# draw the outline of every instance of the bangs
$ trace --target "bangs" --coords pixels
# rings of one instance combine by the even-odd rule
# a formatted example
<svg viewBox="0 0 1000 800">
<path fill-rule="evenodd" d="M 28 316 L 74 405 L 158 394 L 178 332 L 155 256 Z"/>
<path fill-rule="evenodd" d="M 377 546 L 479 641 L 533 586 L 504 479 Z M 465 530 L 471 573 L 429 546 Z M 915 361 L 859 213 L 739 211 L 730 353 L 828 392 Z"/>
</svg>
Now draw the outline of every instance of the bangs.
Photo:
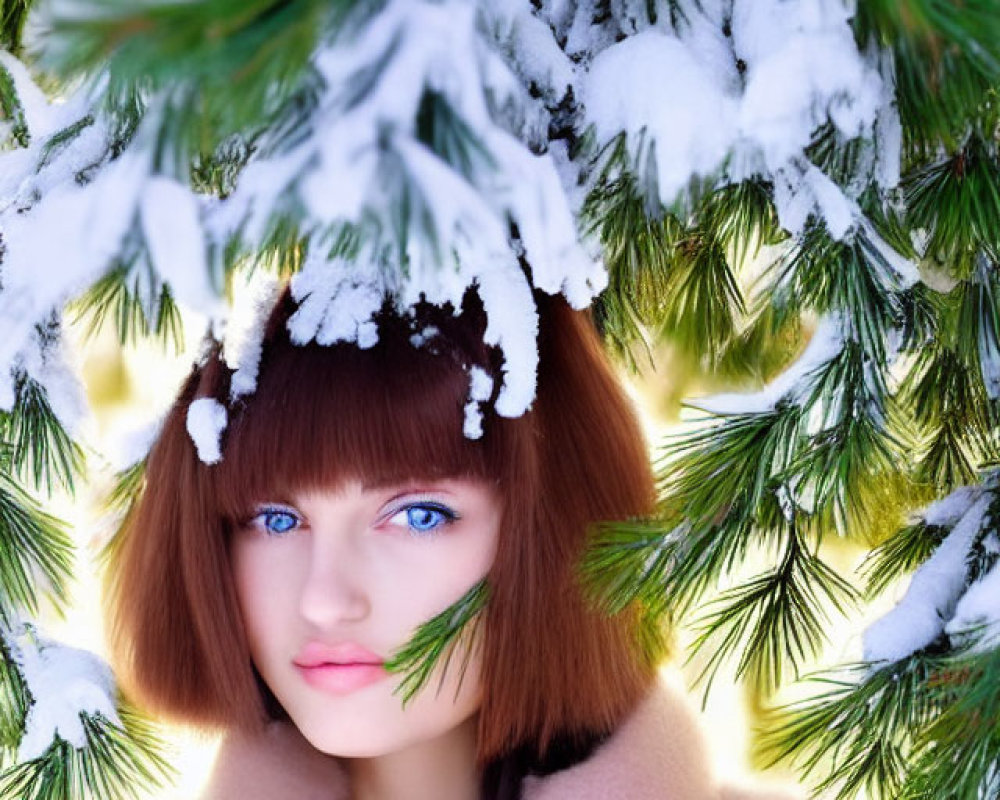
<svg viewBox="0 0 1000 800">
<path fill-rule="evenodd" d="M 416 323 L 385 309 L 378 319 L 379 341 L 366 350 L 353 343 L 329 345 L 293 345 L 286 332 L 287 304 L 280 304 L 268 326 L 256 392 L 231 409 L 229 426 L 225 432 L 222 461 L 212 469 L 220 515 L 232 522 L 242 521 L 263 500 L 285 498 L 302 491 L 335 487 L 352 478 L 372 487 L 411 480 L 459 477 L 499 479 L 505 462 L 496 430 L 475 441 L 464 437 L 464 409 L 469 395 L 468 368 L 476 363 L 496 375 L 481 337 L 481 325 L 470 324 L 464 305 L 462 317 L 433 307 L 424 308 Z M 425 331 L 429 325 L 443 334 L 418 347 L 411 343 L 415 323 Z"/>
</svg>

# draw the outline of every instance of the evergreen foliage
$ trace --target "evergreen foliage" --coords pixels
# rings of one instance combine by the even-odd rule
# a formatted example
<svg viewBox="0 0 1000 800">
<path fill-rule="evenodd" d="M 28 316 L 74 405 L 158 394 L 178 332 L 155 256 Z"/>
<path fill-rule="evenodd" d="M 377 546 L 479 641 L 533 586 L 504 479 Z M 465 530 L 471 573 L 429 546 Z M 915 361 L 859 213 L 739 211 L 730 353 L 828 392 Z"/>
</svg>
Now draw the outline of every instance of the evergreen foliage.
<svg viewBox="0 0 1000 800">
<path fill-rule="evenodd" d="M 92 333 L 110 324 L 124 347 L 149 338 L 180 348 L 180 309 L 192 308 L 220 324 L 235 282 L 256 271 L 296 277 L 327 316 L 311 334 L 320 341 L 361 336 L 367 302 L 338 303 L 338 293 L 374 287 L 371 296 L 451 302 L 476 283 L 507 369 L 496 411 L 514 416 L 530 403 L 535 323 L 529 285 L 588 304 L 610 349 L 632 370 L 645 373 L 668 351 L 694 371 L 688 395 L 707 385 L 741 392 L 688 398 L 689 419 L 662 444 L 657 463 L 660 503 L 653 518 L 596 525 L 581 566 L 586 592 L 610 614 L 638 604 L 656 628 L 663 618 L 692 628 L 707 692 L 720 668 L 730 664 L 765 703 L 780 703 L 780 688 L 822 657 L 830 619 L 911 579 L 911 591 L 866 634 L 864 661 L 817 676 L 818 694 L 770 715 L 760 746 L 767 761 L 792 760 L 815 789 L 841 797 L 974 798 L 1000 796 L 997 483 L 1000 464 L 1000 158 L 997 153 L 1000 20 L 998 0 L 858 0 L 856 10 L 834 0 L 693 0 L 534 2 L 319 0 L 69 0 L 43 8 L 28 42 L 27 0 L 8 0 L 0 15 L 0 398 L 0 765 L 0 795 L 42 799 L 136 796 L 166 776 L 155 735 L 122 703 L 120 723 L 85 713 L 82 747 L 57 737 L 43 756 L 14 765 L 36 698 L 13 632 L 48 598 L 63 603 L 73 551 L 61 524 L 43 512 L 45 496 L 75 487 L 86 467 L 57 372 L 64 311 Z M 485 581 L 417 630 L 391 662 L 406 703 L 474 630 L 490 595 Z M 840 539 L 871 550 L 856 575 L 831 567 L 826 546 Z M 142 460 L 121 474 L 108 506 L 123 515 L 142 488 Z M 29 73 L 63 101 L 42 101 Z M 59 224 L 62 249 L 39 234 Z M 33 276 L 58 261 L 44 283 Z"/>
</svg>

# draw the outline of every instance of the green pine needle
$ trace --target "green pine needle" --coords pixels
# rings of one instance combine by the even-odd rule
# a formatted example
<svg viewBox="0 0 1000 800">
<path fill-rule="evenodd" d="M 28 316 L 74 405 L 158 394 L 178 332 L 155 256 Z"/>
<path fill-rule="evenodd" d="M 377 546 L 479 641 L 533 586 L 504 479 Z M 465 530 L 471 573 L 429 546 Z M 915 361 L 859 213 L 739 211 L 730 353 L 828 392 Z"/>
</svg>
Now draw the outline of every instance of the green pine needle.
<svg viewBox="0 0 1000 800">
<path fill-rule="evenodd" d="M 668 605 L 674 602 L 668 587 L 668 578 L 677 556 L 677 550 L 684 547 L 683 539 L 686 532 L 683 527 L 676 529 L 657 521 L 606 522 L 595 526 L 590 535 L 581 565 L 582 584 L 587 598 L 594 606 L 609 614 L 619 613 L 636 601 L 641 601 L 653 616 L 660 616 L 668 611 Z"/>
<path fill-rule="evenodd" d="M 17 387 L 15 406 L 10 413 L 0 415 L 0 433 L 10 445 L 10 467 L 36 487 L 50 494 L 57 485 L 72 493 L 76 477 L 82 473 L 84 460 L 82 449 L 70 436 L 52 410 L 45 389 L 32 379 L 22 375 Z"/>
<path fill-rule="evenodd" d="M 159 283 L 152 275 L 140 276 L 127 266 L 120 266 L 111 270 L 91 286 L 86 293 L 72 305 L 75 315 L 74 322 L 85 324 L 85 336 L 90 337 L 97 335 L 109 321 L 114 325 L 119 341 L 123 345 L 133 345 L 140 341 L 153 337 L 178 352 L 183 349 L 183 324 L 179 310 L 167 285 Z M 149 283 L 156 287 L 147 291 L 140 290 L 141 283 Z"/>
<path fill-rule="evenodd" d="M 964 0 L 960 3 L 944 0 L 866 0 L 858 4 L 854 22 L 857 40 L 863 47 L 873 40 L 889 46 L 893 53 L 896 93 L 904 135 L 905 152 L 912 155 L 933 154 L 941 142 L 952 147 L 966 133 L 968 121 L 979 113 L 991 90 L 1000 85 L 1000 20 L 994 0 Z"/>
<path fill-rule="evenodd" d="M 0 769 L 13 757 L 20 742 L 31 699 L 25 680 L 0 632 Z"/>
<path fill-rule="evenodd" d="M 116 474 L 114 486 L 105 501 L 105 509 L 118 520 L 117 527 L 97 554 L 97 564 L 104 572 L 116 562 L 119 549 L 125 540 L 123 534 L 128 516 L 145 487 L 146 459 L 142 460 Z"/>
<path fill-rule="evenodd" d="M 16 146 L 27 147 L 30 143 L 30 135 L 23 109 L 14 81 L 6 67 L 0 63 L 0 121 L 6 121 L 10 126 L 9 138 Z M 5 142 L 0 140 L 0 150 L 4 149 Z"/>
<path fill-rule="evenodd" d="M 808 438 L 788 469 L 789 479 L 795 481 L 798 492 L 811 494 L 814 514 L 826 528 L 832 528 L 843 534 L 867 529 L 878 510 L 869 505 L 870 487 L 883 483 L 901 470 L 904 446 L 892 431 L 887 406 L 888 389 L 882 369 L 868 357 L 856 341 L 847 340 L 839 354 L 817 370 L 804 406 L 814 418 L 822 420 L 819 431 Z"/>
<path fill-rule="evenodd" d="M 75 5 L 69 16 L 52 15 L 53 38 L 60 46 L 45 51 L 46 66 L 65 78 L 108 71 L 108 102 L 113 108 L 122 109 L 121 100 L 141 90 L 145 95 L 169 88 L 174 108 L 165 123 L 171 126 L 169 146 L 177 153 L 198 154 L 213 153 L 230 135 L 259 128 L 263 118 L 279 113 L 308 77 L 310 57 L 319 40 L 341 30 L 345 13 L 357 9 L 358 4 L 342 0 L 323 2 L 319 0 L 213 0 L 196 4 L 164 1 L 137 3 L 127 0 L 93 0 Z"/>
<path fill-rule="evenodd" d="M 658 466 L 659 481 L 665 504 L 678 508 L 693 525 L 720 524 L 732 515 L 752 522 L 762 503 L 771 496 L 777 485 L 776 477 L 784 473 L 795 455 L 795 443 L 801 435 L 802 412 L 800 408 L 787 402 L 779 402 L 773 411 L 722 416 L 716 424 L 667 438 Z"/>
<path fill-rule="evenodd" d="M 30 800 L 89 800 L 93 798 L 138 798 L 172 780 L 174 772 L 161 754 L 165 746 L 152 726 L 129 709 L 123 708 L 118 710 L 122 725 L 114 724 L 100 716 L 81 714 L 86 740 L 85 748 L 77 749 L 59 738 L 40 758 L 19 764 L 0 775 L 0 796 Z"/>
<path fill-rule="evenodd" d="M 809 226 L 794 248 L 769 269 L 771 282 L 767 293 L 780 305 L 789 305 L 794 308 L 810 308 L 817 313 L 841 312 L 848 316 L 855 330 L 855 336 L 866 352 L 880 364 L 886 363 L 885 344 L 891 330 L 903 324 L 904 316 L 901 296 L 905 289 L 901 279 L 863 229 L 857 230 L 844 241 L 833 240 L 822 224 L 814 223 Z"/>
<path fill-rule="evenodd" d="M 897 800 L 906 775 L 908 753 L 918 732 L 941 708 L 932 686 L 944 673 L 946 659 L 929 651 L 915 654 L 897 663 L 873 670 L 860 665 L 850 665 L 811 679 L 828 690 L 807 700 L 779 708 L 758 747 L 769 766 L 786 759 L 799 764 L 804 775 L 821 774 L 815 792 L 828 792 L 839 800 L 849 800 L 860 796 L 880 800 Z"/>
<path fill-rule="evenodd" d="M 24 27 L 28 13 L 33 4 L 33 0 L 5 0 L 0 6 L 0 47 L 7 50 L 16 56 L 20 56 Z"/>
<path fill-rule="evenodd" d="M 796 673 L 806 661 L 816 656 L 827 637 L 829 607 L 844 615 L 857 597 L 852 587 L 820 559 L 806 551 L 798 532 L 790 527 L 781 563 L 772 571 L 725 592 L 710 604 L 708 612 L 697 625 L 699 631 L 691 658 L 708 652 L 708 656 L 697 680 L 706 683 L 706 696 L 720 667 L 732 657 L 737 657 L 736 674 L 738 678 L 747 678 L 756 689 L 769 696 L 782 685 L 786 668 L 790 666 Z"/>
<path fill-rule="evenodd" d="M 976 133 L 971 135 L 962 147 L 955 153 L 915 169 L 906 176 L 902 186 L 905 195 L 908 225 L 913 229 L 923 229 L 928 236 L 924 249 L 925 256 L 949 266 L 963 253 L 1000 242 L 1000 167 L 994 142 L 985 140 L 981 134 Z"/>
<path fill-rule="evenodd" d="M 935 677 L 931 687 L 941 713 L 918 733 L 912 770 L 901 793 L 903 798 L 955 798 L 959 800 L 975 800 L 996 795 L 1000 753 L 1000 648 L 981 652 L 971 649 L 954 653 Z"/>
<path fill-rule="evenodd" d="M 595 303 L 594 313 L 602 334 L 619 355 L 627 355 L 632 344 L 645 342 L 645 330 L 660 327 L 664 307 L 670 296 L 670 281 L 674 243 L 681 230 L 676 218 L 668 214 L 659 219 L 649 218 L 644 200 L 638 193 L 633 176 L 627 175 L 602 184 L 588 195 L 582 213 L 582 225 L 589 235 L 599 238 L 609 276 L 609 285 Z"/>
<path fill-rule="evenodd" d="M 872 599 L 885 591 L 895 580 L 910 574 L 929 557 L 949 532 L 944 527 L 920 521 L 902 528 L 878 547 L 870 552 L 861 568 L 867 579 L 866 594 Z"/>
<path fill-rule="evenodd" d="M 995 416 L 991 411 L 981 377 L 956 350 L 941 343 L 918 352 L 914 365 L 900 388 L 900 400 L 911 410 L 928 443 L 918 462 L 917 479 L 946 490 L 977 481 L 977 463 L 995 454 L 994 435 Z"/>
<path fill-rule="evenodd" d="M 477 583 L 458 600 L 446 609 L 418 627 L 407 643 L 386 662 L 386 669 L 391 672 L 399 672 L 405 674 L 395 692 L 402 694 L 404 707 L 426 684 L 439 661 L 443 655 L 438 692 L 443 685 L 445 674 L 457 647 L 461 644 L 467 645 L 460 673 L 459 687 L 473 649 L 477 645 L 474 640 L 481 613 L 488 603 L 489 593 L 488 585 L 484 579 Z"/>
<path fill-rule="evenodd" d="M 723 244 L 712 231 L 701 229 L 691 231 L 677 243 L 667 297 L 658 332 L 659 336 L 677 344 L 685 352 L 691 354 L 710 367 L 717 365 L 737 330 L 738 321 L 747 313 L 742 292 L 726 256 Z"/>
<path fill-rule="evenodd" d="M 40 510 L 36 504 L 8 474 L 0 471 L 0 624 L 9 627 L 21 612 L 35 616 L 39 609 L 39 584 L 44 585 L 50 597 L 58 609 L 68 601 L 67 586 L 72 574 L 73 558 L 72 542 L 60 521 Z"/>
</svg>

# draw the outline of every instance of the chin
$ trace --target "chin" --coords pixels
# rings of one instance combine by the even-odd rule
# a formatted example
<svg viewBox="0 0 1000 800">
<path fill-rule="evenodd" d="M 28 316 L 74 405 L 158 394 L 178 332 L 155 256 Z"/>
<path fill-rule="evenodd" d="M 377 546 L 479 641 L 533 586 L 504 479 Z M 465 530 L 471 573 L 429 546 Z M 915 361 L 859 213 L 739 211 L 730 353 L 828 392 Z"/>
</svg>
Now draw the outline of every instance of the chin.
<svg viewBox="0 0 1000 800">
<path fill-rule="evenodd" d="M 325 728 L 301 726 L 300 730 L 309 743 L 317 750 L 327 755 L 342 758 L 373 758 L 386 755 L 404 748 L 413 742 L 399 736 L 399 732 L 385 731 L 381 736 L 359 735 L 358 730 L 332 730 Z"/>
</svg>

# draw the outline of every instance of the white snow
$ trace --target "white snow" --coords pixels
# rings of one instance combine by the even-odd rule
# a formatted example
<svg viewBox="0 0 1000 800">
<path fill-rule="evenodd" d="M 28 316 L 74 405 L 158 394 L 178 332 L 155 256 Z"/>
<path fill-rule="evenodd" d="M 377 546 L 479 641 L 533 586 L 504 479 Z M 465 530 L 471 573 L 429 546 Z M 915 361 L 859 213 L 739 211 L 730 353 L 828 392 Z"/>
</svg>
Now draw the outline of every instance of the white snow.
<svg viewBox="0 0 1000 800">
<path fill-rule="evenodd" d="M 992 498 L 988 493 L 976 500 L 930 557 L 915 572 L 905 595 L 895 607 L 868 627 L 863 638 L 864 660 L 877 667 L 885 662 L 895 662 L 908 656 L 933 642 L 945 629 L 965 588 L 967 579 L 967 558 L 971 547 L 982 526 Z"/>
<path fill-rule="evenodd" d="M 342 260 L 327 261 L 317 257 L 310 257 L 291 281 L 291 293 L 300 306 L 288 321 L 288 328 L 293 342 L 302 345 L 314 340 L 321 345 L 329 345 L 339 342 L 355 342 L 360 347 L 372 347 L 377 341 L 377 329 L 371 319 L 385 302 L 386 293 L 377 270 L 366 264 L 355 264 Z"/>
<path fill-rule="evenodd" d="M 109 265 L 131 223 L 146 166 L 142 158 L 131 158 L 126 155 L 104 169 L 94 181 L 85 187 L 70 183 L 56 187 L 28 211 L 20 213 L 10 208 L 0 214 L 0 225 L 6 250 L 3 261 L 3 291 L 0 295 L 0 316 L 5 334 L 0 338 L 0 398 L 11 399 L 9 369 L 29 344 L 37 323 L 46 321 L 53 311 L 94 282 Z M 39 265 L 60 265 L 56 274 Z"/>
<path fill-rule="evenodd" d="M 196 448 L 199 459 L 204 463 L 209 465 L 217 463 L 221 460 L 221 436 L 227 425 L 228 420 L 226 408 L 214 398 L 205 397 L 194 400 L 189 406 L 186 421 L 186 428 Z"/>
<path fill-rule="evenodd" d="M 205 243 L 199 216 L 199 203 L 192 189 L 171 178 L 156 174 L 146 181 L 139 201 L 140 217 L 143 234 L 153 265 L 163 281 L 169 285 L 173 295 L 181 304 L 210 316 L 221 316 L 218 294 L 211 284 Z"/>
<path fill-rule="evenodd" d="M 468 371 L 470 382 L 468 398 L 464 408 L 464 422 L 463 431 L 466 438 L 473 439 L 481 438 L 483 432 L 482 427 L 482 405 L 489 400 L 493 387 L 492 377 L 481 367 L 474 365 Z"/>
<path fill-rule="evenodd" d="M 154 420 L 138 427 L 123 431 L 113 439 L 107 453 L 109 463 L 114 471 L 121 472 L 137 464 L 146 458 L 153 445 L 159 437 L 166 414 L 164 413 Z"/>
<path fill-rule="evenodd" d="M 483 433 L 482 424 L 482 414 L 479 403 L 473 400 L 469 400 L 464 407 L 464 416 L 463 433 L 466 438 L 471 439 L 477 439 L 481 438 Z"/>
<path fill-rule="evenodd" d="M 956 606 L 954 615 L 945 627 L 945 630 L 954 643 L 961 643 L 967 638 L 975 638 L 975 648 L 980 651 L 991 649 L 1000 643 L 1000 564 L 993 567 L 988 573 L 969 587 Z"/>
<path fill-rule="evenodd" d="M 440 333 L 436 326 L 428 325 L 419 331 L 411 335 L 409 340 L 411 345 L 416 348 L 422 347 L 430 341 L 434 337 Z"/>
<path fill-rule="evenodd" d="M 6 70 L 13 82 L 29 134 L 32 139 L 44 140 L 58 129 L 60 116 L 58 109 L 53 107 L 31 78 L 25 66 L 16 58 L 5 50 L 0 50 L 0 67 Z"/>
<path fill-rule="evenodd" d="M 533 14 L 531 4 L 522 0 L 501 0 L 500 2 L 480 3 L 479 10 L 486 20 L 486 25 L 497 44 L 507 58 L 510 67 L 520 75 L 526 84 L 533 81 L 550 102 L 558 102 L 575 81 L 575 68 L 573 63 L 558 45 L 551 26 Z"/>
<path fill-rule="evenodd" d="M 233 370 L 230 387 L 230 400 L 254 393 L 256 388 L 266 323 L 267 319 L 277 300 L 281 289 L 280 280 L 258 269 L 245 283 L 238 283 L 234 293 L 233 308 L 227 320 L 223 349 L 223 357 L 227 365 Z"/>
<path fill-rule="evenodd" d="M 60 425 L 69 435 L 74 437 L 81 433 L 81 425 L 89 413 L 82 382 L 67 356 L 61 335 L 44 341 L 36 329 L 31 338 L 30 345 L 24 350 L 19 364 L 27 376 L 44 390 L 47 402 Z"/>
<path fill-rule="evenodd" d="M 582 88 L 588 119 L 594 123 L 598 137 L 603 143 L 625 130 L 634 143 L 643 131 L 655 141 L 655 161 L 659 198 L 668 206 L 693 176 L 706 175 L 719 168 L 736 137 L 737 101 L 679 38 L 656 30 L 649 30 L 612 45 L 596 57 Z M 642 76 L 643 91 L 623 91 L 623 87 L 635 82 L 637 74 Z"/>
<path fill-rule="evenodd" d="M 979 486 L 963 486 L 954 490 L 944 497 L 932 503 L 921 512 L 920 517 L 929 525 L 949 527 L 955 525 L 968 511 L 971 507 L 983 495 L 983 488 Z"/>
<path fill-rule="evenodd" d="M 121 726 L 115 704 L 115 685 L 110 668 L 93 653 L 36 638 L 25 630 L 15 636 L 5 636 L 33 699 L 26 721 L 26 730 L 18 749 L 18 760 L 23 762 L 41 757 L 58 736 L 76 749 L 83 749 L 87 744 L 80 713 L 95 717 L 100 714 L 110 723 Z"/>
<path fill-rule="evenodd" d="M 803 233 L 810 215 L 824 219 L 828 231 L 834 239 L 842 239 L 861 215 L 856 206 L 837 185 L 816 167 L 805 160 L 796 158 L 774 172 L 774 202 L 781 226 L 797 237 Z"/>
</svg>

